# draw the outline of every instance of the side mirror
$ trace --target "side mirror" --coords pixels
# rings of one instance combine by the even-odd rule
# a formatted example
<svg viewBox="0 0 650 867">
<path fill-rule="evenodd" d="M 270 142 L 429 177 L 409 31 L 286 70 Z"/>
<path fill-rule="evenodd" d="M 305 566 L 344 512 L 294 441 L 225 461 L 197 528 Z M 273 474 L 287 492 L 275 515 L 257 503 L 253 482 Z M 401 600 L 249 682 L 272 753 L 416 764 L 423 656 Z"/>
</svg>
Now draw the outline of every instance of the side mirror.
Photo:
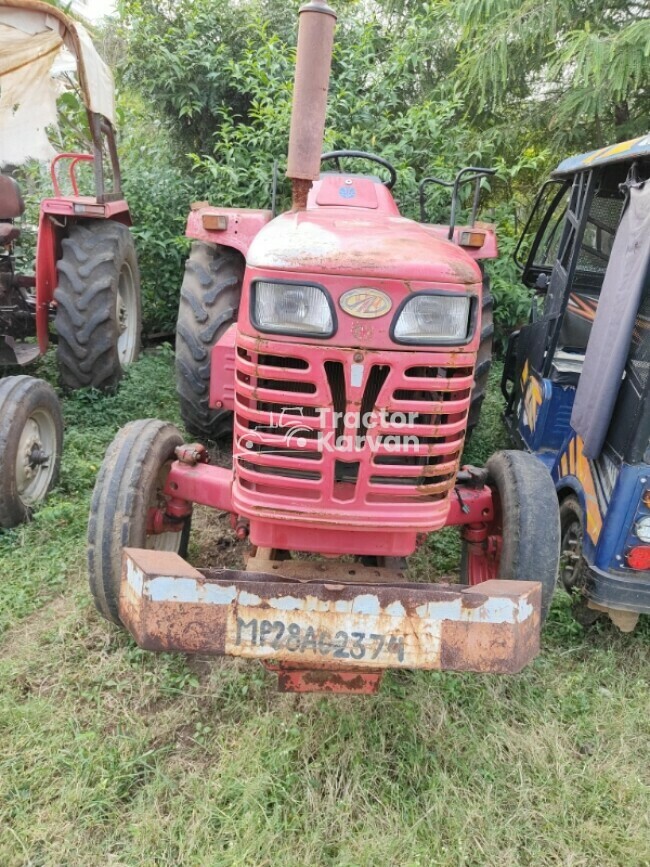
<svg viewBox="0 0 650 867">
<path fill-rule="evenodd" d="M 548 274 L 541 273 L 538 276 L 534 285 L 535 293 L 542 295 L 546 293 L 548 289 L 550 281 Z"/>
</svg>

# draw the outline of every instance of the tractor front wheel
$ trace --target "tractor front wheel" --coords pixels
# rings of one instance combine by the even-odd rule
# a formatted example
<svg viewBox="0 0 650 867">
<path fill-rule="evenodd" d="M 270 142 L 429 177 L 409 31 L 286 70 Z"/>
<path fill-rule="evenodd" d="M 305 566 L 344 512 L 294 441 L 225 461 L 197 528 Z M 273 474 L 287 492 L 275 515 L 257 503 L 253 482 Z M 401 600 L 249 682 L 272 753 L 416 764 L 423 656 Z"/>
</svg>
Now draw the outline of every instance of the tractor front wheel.
<svg viewBox="0 0 650 867">
<path fill-rule="evenodd" d="M 68 390 L 90 387 L 109 392 L 116 388 L 127 366 L 137 359 L 140 350 L 141 306 L 139 269 L 132 236 L 127 227 L 111 220 L 98 220 L 74 225 L 62 242 L 63 254 L 58 263 L 58 287 L 55 292 L 56 310 L 55 327 L 58 334 L 57 354 L 61 384 Z"/>
<path fill-rule="evenodd" d="M 88 531 L 88 568 L 90 588 L 97 610 L 107 620 L 120 624 L 118 604 L 122 567 L 122 548 L 127 547 L 144 548 L 179 553 L 182 557 L 186 552 L 190 528 L 190 517 L 177 522 L 177 530 L 159 533 L 150 532 L 150 516 L 153 511 L 164 510 L 167 501 L 163 492 L 176 449 L 183 441 L 180 431 L 172 424 L 150 419 L 130 423 L 120 430 L 108 449 L 97 478 L 92 498 Z"/>
<path fill-rule="evenodd" d="M 487 462 L 488 482 L 493 491 L 495 518 L 487 528 L 488 538 L 477 554 L 478 544 L 463 540 L 461 560 L 461 582 L 471 584 L 480 583 L 488 578 L 524 581 L 539 581 L 542 586 L 542 624 L 547 617 L 556 584 L 560 554 L 560 522 L 557 495 L 549 472 L 536 457 L 525 452 L 506 450 L 494 454 Z"/>
<path fill-rule="evenodd" d="M 244 258 L 235 250 L 195 241 L 187 263 L 181 292 L 176 335 L 176 378 L 182 419 L 187 429 L 192 435 L 214 441 L 229 435 L 232 429 L 232 412 L 212 409 L 209 404 L 212 347 L 237 319 L 244 273 Z"/>
<path fill-rule="evenodd" d="M 0 527 L 10 528 L 30 518 L 33 508 L 43 501 L 58 479 L 63 441 L 63 423 L 60 405 L 56 394 L 48 383 L 29 376 L 14 376 L 0 380 Z"/>
</svg>

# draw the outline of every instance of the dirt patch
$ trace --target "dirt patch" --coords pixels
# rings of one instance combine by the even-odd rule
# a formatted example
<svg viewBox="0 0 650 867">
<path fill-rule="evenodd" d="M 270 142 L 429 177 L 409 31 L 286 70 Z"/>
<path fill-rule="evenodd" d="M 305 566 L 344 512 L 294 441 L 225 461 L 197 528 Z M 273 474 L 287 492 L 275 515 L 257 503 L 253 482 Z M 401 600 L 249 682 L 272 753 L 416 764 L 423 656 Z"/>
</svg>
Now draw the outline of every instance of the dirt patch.
<svg viewBox="0 0 650 867">
<path fill-rule="evenodd" d="M 192 534 L 190 546 L 190 559 L 193 565 L 198 568 L 227 568 L 242 569 L 249 549 L 248 541 L 239 541 L 231 527 L 230 516 L 226 513 L 221 513 L 204 506 L 195 506 L 192 519 Z"/>
</svg>

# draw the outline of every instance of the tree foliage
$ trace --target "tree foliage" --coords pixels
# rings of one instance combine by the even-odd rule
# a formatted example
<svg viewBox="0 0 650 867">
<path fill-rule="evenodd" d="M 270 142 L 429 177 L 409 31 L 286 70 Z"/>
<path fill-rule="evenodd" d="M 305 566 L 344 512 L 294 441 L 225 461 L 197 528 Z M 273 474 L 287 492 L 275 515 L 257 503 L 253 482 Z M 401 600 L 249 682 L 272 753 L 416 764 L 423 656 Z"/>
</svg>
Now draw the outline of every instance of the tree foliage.
<svg viewBox="0 0 650 867">
<path fill-rule="evenodd" d="M 491 117 L 508 123 L 518 115 L 523 122 L 522 130 L 548 136 L 549 130 L 558 149 L 602 146 L 612 141 L 646 132 L 650 105 L 650 3 L 623 0 L 456 0 L 444 4 L 458 28 L 459 57 L 452 77 L 459 85 L 469 109 L 489 122 Z"/>
</svg>

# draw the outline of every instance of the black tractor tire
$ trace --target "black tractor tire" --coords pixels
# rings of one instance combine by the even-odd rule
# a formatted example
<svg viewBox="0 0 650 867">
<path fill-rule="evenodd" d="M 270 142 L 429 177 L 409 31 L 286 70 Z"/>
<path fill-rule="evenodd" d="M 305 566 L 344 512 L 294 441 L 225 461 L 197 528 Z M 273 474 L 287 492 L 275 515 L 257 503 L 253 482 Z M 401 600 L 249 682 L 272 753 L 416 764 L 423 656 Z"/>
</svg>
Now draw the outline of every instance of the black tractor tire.
<svg viewBox="0 0 650 867">
<path fill-rule="evenodd" d="M 180 301 L 176 335 L 176 378 L 182 419 L 187 429 L 192 435 L 216 442 L 232 433 L 232 413 L 228 410 L 214 410 L 209 405 L 211 349 L 230 325 L 236 322 L 240 301 L 245 265 L 243 257 L 236 250 L 195 241 L 186 265 Z"/>
<path fill-rule="evenodd" d="M 48 383 L 30 376 L 18 375 L 0 380 L 0 528 L 10 528 L 30 519 L 34 507 L 41 503 L 58 480 L 63 442 L 63 422 L 60 404 L 56 394 Z"/>
<path fill-rule="evenodd" d="M 120 625 L 118 605 L 122 570 L 122 551 L 124 547 L 149 548 L 186 554 L 190 527 L 189 518 L 179 524 L 179 532 L 156 535 L 147 535 L 147 521 L 149 508 L 164 506 L 165 499 L 162 493 L 171 462 L 175 459 L 175 450 L 183 441 L 180 431 L 172 424 L 152 419 L 130 422 L 119 431 L 108 450 L 98 474 L 92 497 L 88 530 L 88 569 L 90 589 L 98 612 L 106 619 Z"/>
<path fill-rule="evenodd" d="M 469 438 L 478 424 L 482 406 L 487 393 L 489 377 L 492 361 L 494 330 L 493 311 L 493 299 L 491 294 L 489 277 L 485 274 L 483 281 L 481 320 L 481 336 L 476 365 L 467 424 L 467 437 Z"/>
<path fill-rule="evenodd" d="M 137 359 L 140 351 L 141 303 L 139 269 L 132 235 L 126 226 L 110 220 L 96 220 L 73 225 L 62 244 L 62 258 L 57 262 L 58 286 L 54 294 L 56 305 L 55 329 L 58 335 L 57 357 L 61 384 L 67 391 L 88 387 L 110 392 L 116 389 L 128 365 Z"/>
<path fill-rule="evenodd" d="M 495 491 L 501 527 L 502 543 L 497 577 L 502 580 L 539 581 L 542 586 L 542 624 L 547 617 L 557 580 L 560 551 L 560 523 L 558 499 L 550 473 L 536 457 L 526 452 L 504 450 L 494 454 L 487 462 L 488 484 Z M 461 582 L 468 583 L 467 556 L 461 556 Z"/>
</svg>

